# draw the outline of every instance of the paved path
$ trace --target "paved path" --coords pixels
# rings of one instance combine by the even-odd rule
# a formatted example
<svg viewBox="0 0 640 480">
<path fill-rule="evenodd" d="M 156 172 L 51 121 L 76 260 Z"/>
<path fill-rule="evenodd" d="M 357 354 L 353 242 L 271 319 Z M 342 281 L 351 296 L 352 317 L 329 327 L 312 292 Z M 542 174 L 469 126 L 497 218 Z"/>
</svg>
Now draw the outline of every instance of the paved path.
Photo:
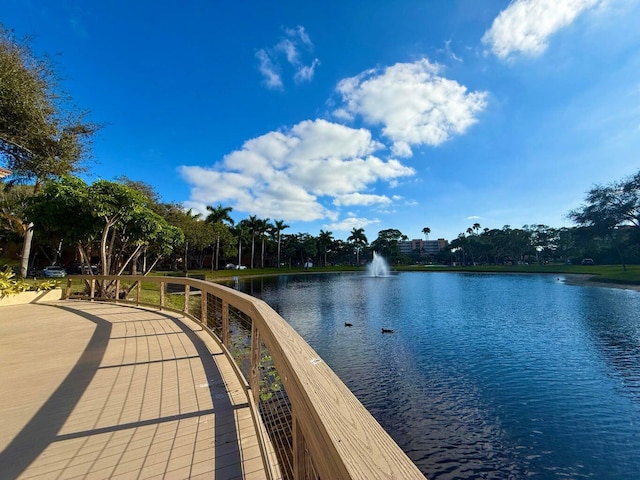
<svg viewBox="0 0 640 480">
<path fill-rule="evenodd" d="M 230 364 L 215 343 L 189 321 L 177 314 L 100 303 L 60 301 L 51 303 L 0 307 L 0 479 L 135 479 L 160 478 L 259 479 L 266 478 L 254 427 L 244 391 L 232 372 Z"/>
</svg>

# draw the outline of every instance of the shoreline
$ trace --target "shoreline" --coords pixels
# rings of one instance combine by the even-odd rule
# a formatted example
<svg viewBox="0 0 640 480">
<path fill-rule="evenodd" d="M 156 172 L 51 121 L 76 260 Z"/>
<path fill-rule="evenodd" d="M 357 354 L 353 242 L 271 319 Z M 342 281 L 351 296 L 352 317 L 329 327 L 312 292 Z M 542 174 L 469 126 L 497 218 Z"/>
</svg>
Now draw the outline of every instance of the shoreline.
<svg viewBox="0 0 640 480">
<path fill-rule="evenodd" d="M 620 289 L 636 291 L 640 292 L 640 284 L 632 284 L 617 282 L 597 281 L 599 275 L 588 273 L 563 273 L 559 272 L 555 273 L 535 272 L 504 272 L 490 271 L 488 272 L 474 271 L 439 270 L 426 273 L 451 273 L 494 274 L 507 275 L 511 274 L 520 275 L 529 275 L 534 274 L 553 275 L 559 279 L 563 279 L 567 285 L 582 286 L 588 286 Z M 209 278 L 208 281 L 219 283 L 231 282 L 238 278 L 247 279 L 285 275 L 326 274 L 345 273 L 361 273 L 363 270 L 327 271 L 310 271 L 300 271 L 274 272 L 258 274 L 233 275 Z M 392 272 L 407 271 L 411 271 L 409 270 L 393 271 Z"/>
<path fill-rule="evenodd" d="M 607 282 L 597 281 L 598 276 L 590 274 L 560 274 L 558 278 L 564 277 L 565 281 L 568 285 L 583 286 L 589 286 L 611 288 L 640 291 L 640 285 L 611 282 Z"/>
</svg>

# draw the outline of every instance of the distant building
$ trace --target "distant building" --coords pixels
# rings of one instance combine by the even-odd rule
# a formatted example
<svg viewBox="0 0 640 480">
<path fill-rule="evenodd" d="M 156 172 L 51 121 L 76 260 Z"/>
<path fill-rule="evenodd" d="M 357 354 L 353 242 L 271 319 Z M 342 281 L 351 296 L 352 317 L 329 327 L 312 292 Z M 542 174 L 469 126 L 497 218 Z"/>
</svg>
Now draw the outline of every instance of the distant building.
<svg viewBox="0 0 640 480">
<path fill-rule="evenodd" d="M 415 239 L 408 241 L 402 241 L 398 243 L 400 252 L 401 254 L 408 255 L 415 251 L 420 252 L 420 256 L 425 256 L 434 255 L 443 250 L 448 246 L 448 241 L 443 238 L 440 238 L 436 240 L 429 240 Z"/>
</svg>

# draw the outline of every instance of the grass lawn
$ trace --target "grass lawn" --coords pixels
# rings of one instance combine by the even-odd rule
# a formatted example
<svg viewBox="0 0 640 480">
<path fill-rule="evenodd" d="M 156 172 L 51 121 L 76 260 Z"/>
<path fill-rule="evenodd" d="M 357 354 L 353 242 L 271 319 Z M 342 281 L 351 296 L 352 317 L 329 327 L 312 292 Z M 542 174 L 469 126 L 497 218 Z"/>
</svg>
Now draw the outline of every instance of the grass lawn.
<svg viewBox="0 0 640 480">
<path fill-rule="evenodd" d="M 593 276 L 592 280 L 600 282 L 635 285 L 640 285 L 640 265 L 627 266 L 626 272 L 621 265 L 594 265 L 588 266 L 578 265 L 550 264 L 550 265 L 478 266 L 456 267 L 437 265 L 431 265 L 395 266 L 391 270 L 402 271 L 439 272 L 463 272 L 526 273 L 571 274 L 585 274 Z M 343 266 L 333 266 L 331 267 L 313 267 L 310 271 L 303 268 L 275 268 L 236 270 L 221 270 L 213 272 L 209 269 L 201 270 L 189 270 L 189 275 L 204 275 L 208 281 L 220 282 L 237 277 L 245 278 L 287 274 L 356 272 L 365 272 L 365 267 Z M 142 282 L 141 302 L 159 304 L 159 293 L 157 285 L 150 282 Z M 165 300 L 168 306 L 181 310 L 184 304 L 184 295 L 166 295 Z M 86 288 L 83 280 L 74 280 L 72 291 L 82 291 Z M 152 275 L 174 276 L 182 272 L 158 271 Z M 134 283 L 126 281 L 126 276 L 122 276 L 122 288 L 132 287 Z M 55 282 L 63 289 L 66 285 L 66 279 L 61 279 Z M 193 296 L 192 300 L 194 308 L 198 308 L 199 297 Z M 132 292 L 130 299 L 136 293 Z"/>
</svg>

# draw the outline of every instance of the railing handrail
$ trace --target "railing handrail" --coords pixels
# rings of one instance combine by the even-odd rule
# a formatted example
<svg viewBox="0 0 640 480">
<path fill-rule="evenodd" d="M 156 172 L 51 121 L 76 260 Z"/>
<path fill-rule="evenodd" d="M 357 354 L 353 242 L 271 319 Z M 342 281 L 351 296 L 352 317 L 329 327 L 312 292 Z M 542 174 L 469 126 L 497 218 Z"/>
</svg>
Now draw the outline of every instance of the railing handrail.
<svg viewBox="0 0 640 480">
<path fill-rule="evenodd" d="M 205 293 L 214 295 L 251 318 L 252 322 L 252 346 L 255 340 L 262 341 L 272 357 L 290 401 L 293 414 L 293 455 L 294 463 L 303 461 L 301 448 L 306 450 L 319 477 L 325 479 L 422 479 L 426 478 L 355 396 L 303 338 L 276 312 L 264 301 L 222 285 L 187 277 L 111 276 L 70 276 L 64 297 L 68 297 L 72 280 L 104 281 L 151 282 L 162 286 L 168 284 L 183 285 L 185 294 L 184 313 L 188 313 L 188 298 L 191 288 L 196 288 Z M 249 378 L 249 383 L 255 397 L 257 388 Z M 209 330 L 210 334 L 222 345 L 222 340 Z M 201 325 L 206 328 L 206 321 L 194 318 Z M 154 307 L 169 308 L 165 305 L 146 304 Z M 99 299 L 121 302 L 119 298 Z M 258 367 L 252 363 L 252 371 Z M 138 298 L 135 303 L 142 304 Z M 161 292 L 161 304 L 164 297 Z"/>
</svg>

